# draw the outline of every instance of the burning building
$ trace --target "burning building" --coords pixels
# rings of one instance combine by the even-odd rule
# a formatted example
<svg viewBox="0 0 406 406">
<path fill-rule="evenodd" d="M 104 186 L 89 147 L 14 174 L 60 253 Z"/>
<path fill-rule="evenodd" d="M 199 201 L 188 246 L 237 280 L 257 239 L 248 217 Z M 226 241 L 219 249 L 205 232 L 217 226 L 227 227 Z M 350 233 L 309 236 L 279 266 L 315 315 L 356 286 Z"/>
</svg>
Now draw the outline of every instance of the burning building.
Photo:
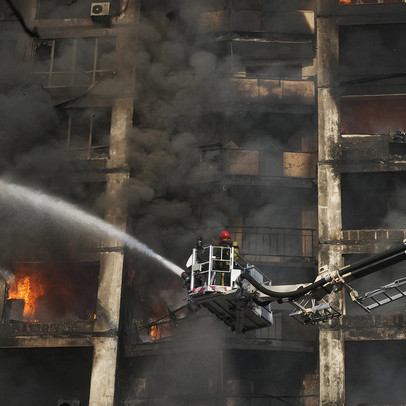
<svg viewBox="0 0 406 406">
<path fill-rule="evenodd" d="M 163 0 L 82 1 L 12 0 L 0 3 L 1 40 L 1 136 L 0 165 L 3 178 L 64 199 L 136 237 L 173 262 L 183 266 L 199 235 L 206 241 L 215 241 L 220 230 L 229 229 L 244 258 L 258 266 L 274 283 L 300 283 L 313 280 L 321 267 L 337 268 L 361 256 L 381 250 L 405 239 L 406 224 L 401 207 L 405 179 L 404 70 L 406 7 L 403 1 L 277 0 L 203 0 L 198 2 Z M 126 248 L 121 240 L 90 230 L 86 223 L 66 221 L 38 207 L 27 207 L 0 195 L 2 227 L 0 247 L 0 372 L 0 404 L 83 405 L 240 405 L 244 404 L 339 405 L 392 405 L 404 403 L 404 304 L 375 315 L 360 314 L 341 295 L 335 304 L 346 316 L 317 327 L 300 325 L 283 310 L 274 314 L 273 326 L 236 336 L 202 310 L 195 312 L 187 308 L 181 280 L 154 262 Z M 376 276 L 358 288 L 382 285 L 404 275 L 399 267 L 392 267 L 383 278 Z M 385 367 L 385 380 L 372 372 Z"/>
</svg>

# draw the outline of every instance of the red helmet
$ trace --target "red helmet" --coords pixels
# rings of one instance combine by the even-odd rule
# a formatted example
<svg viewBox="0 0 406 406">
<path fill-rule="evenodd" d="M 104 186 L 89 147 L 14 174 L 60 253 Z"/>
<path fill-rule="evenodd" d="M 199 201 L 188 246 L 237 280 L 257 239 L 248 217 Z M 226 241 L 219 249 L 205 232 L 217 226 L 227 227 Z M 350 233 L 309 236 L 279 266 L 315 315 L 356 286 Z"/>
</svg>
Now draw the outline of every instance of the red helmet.
<svg viewBox="0 0 406 406">
<path fill-rule="evenodd" d="M 227 231 L 222 231 L 219 237 L 220 241 L 223 241 L 230 240 L 230 233 Z"/>
</svg>

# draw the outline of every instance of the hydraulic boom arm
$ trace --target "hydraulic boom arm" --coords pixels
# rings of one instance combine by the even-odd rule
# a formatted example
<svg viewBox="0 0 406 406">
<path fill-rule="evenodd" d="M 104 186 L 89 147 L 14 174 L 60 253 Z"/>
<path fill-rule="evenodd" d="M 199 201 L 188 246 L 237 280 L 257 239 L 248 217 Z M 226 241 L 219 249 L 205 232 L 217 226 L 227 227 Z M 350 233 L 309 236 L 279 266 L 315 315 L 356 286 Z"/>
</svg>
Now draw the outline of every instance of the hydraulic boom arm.
<svg viewBox="0 0 406 406">
<path fill-rule="evenodd" d="M 271 309 L 271 302 L 290 304 L 294 310 L 289 315 L 304 324 L 313 324 L 333 318 L 341 316 L 341 312 L 333 307 L 325 298 L 329 294 L 340 291 L 345 288 L 352 300 L 367 312 L 376 307 L 384 305 L 406 296 L 406 278 L 399 279 L 389 284 L 362 295 L 352 288 L 349 283 L 400 262 L 406 260 L 406 240 L 400 245 L 335 270 L 321 268 L 319 275 L 314 282 L 295 285 L 272 286 L 271 283 L 259 269 L 249 264 L 241 257 L 234 253 L 233 248 L 205 247 L 195 250 L 188 264 L 190 270 L 185 274 L 186 284 L 189 289 L 189 301 L 206 307 L 235 331 L 240 332 L 271 325 L 273 321 Z"/>
<path fill-rule="evenodd" d="M 241 280 L 247 280 L 259 293 L 260 299 L 263 304 L 275 301 L 281 303 L 286 302 L 291 304 L 296 309 L 290 315 L 304 324 L 312 324 L 332 318 L 341 316 L 340 312 L 323 299 L 327 295 L 345 288 L 354 302 L 368 312 L 375 307 L 383 305 L 406 296 L 401 288 L 406 282 L 405 278 L 401 279 L 361 296 L 350 286 L 349 282 L 359 279 L 400 262 L 406 260 L 406 241 L 400 245 L 336 270 L 326 270 L 322 268 L 319 277 L 312 283 L 302 285 L 295 289 L 281 291 L 280 289 L 264 287 L 257 282 L 245 270 L 240 276 Z M 396 292 L 391 295 L 387 292 L 393 292 L 393 288 Z M 370 303 L 365 305 L 366 300 Z"/>
</svg>

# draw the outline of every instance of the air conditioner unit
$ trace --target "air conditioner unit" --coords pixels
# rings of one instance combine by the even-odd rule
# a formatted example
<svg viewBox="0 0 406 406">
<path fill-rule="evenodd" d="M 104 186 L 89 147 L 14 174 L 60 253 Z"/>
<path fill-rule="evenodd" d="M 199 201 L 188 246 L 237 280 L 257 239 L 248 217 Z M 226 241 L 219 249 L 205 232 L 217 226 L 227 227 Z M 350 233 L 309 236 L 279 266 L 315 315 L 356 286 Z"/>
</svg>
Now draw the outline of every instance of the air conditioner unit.
<svg viewBox="0 0 406 406">
<path fill-rule="evenodd" d="M 91 3 L 91 17 L 103 17 L 110 16 L 110 2 L 99 2 L 95 3 Z"/>
</svg>

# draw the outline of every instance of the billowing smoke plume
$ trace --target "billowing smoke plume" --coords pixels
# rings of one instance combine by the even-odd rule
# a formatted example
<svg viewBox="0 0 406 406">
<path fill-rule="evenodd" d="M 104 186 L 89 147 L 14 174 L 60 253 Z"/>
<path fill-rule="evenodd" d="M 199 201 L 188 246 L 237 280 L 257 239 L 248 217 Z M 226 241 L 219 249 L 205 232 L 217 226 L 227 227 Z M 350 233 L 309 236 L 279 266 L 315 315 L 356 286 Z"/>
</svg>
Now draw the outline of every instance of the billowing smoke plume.
<svg viewBox="0 0 406 406">
<path fill-rule="evenodd" d="M 253 188 L 227 187 L 226 151 L 244 149 L 278 151 L 279 159 L 270 154 L 268 165 L 281 166 L 281 151 L 284 147 L 301 148 L 301 139 L 310 133 L 313 123 L 310 117 L 258 112 L 255 107 L 246 108 L 247 103 L 231 80 L 239 71 L 245 74 L 243 61 L 236 55 L 197 35 L 201 5 L 182 1 L 175 8 L 163 2 L 146 2 L 143 6 L 139 29 L 129 34 L 128 44 L 120 63 L 135 68 L 134 113 L 127 152 L 131 174 L 123 199 L 128 199 L 127 230 L 160 254 L 183 267 L 198 236 L 202 236 L 205 243 L 215 242 L 220 231 L 237 220 L 239 224 L 302 227 L 300 211 L 305 201 L 313 205 L 312 192 L 298 200 L 286 193 L 272 192 L 258 194 Z M 3 178 L 39 188 L 50 194 L 59 196 L 103 217 L 104 187 L 101 182 L 80 182 L 86 170 L 83 162 L 66 153 L 69 122 L 71 118 L 71 132 L 76 118 L 81 124 L 86 113 L 95 116 L 94 111 L 84 109 L 86 98 L 100 95 L 115 95 L 118 89 L 128 90 L 112 65 L 118 55 L 106 41 L 99 63 L 107 69 L 85 92 L 73 94 L 71 99 L 52 97 L 43 89 L 45 64 L 40 56 L 49 51 L 46 40 L 31 40 L 22 32 L 19 46 L 9 47 L 14 34 L 3 33 L 1 44 L 2 62 L 0 125 L 0 167 Z M 73 260 L 89 243 L 79 231 L 67 225 L 50 223 L 46 215 L 32 218 L 12 217 L 9 208 L 3 208 L 7 219 L 2 230 L 3 266 L 8 267 L 17 255 L 32 259 L 39 251 L 44 258 Z M 68 41 L 56 45 L 55 64 L 62 66 L 70 57 L 72 50 Z M 140 258 L 133 270 L 148 273 L 156 266 Z M 85 55 L 92 55 L 94 42 L 79 40 L 77 47 Z M 13 241 L 19 241 L 29 255 L 23 255 Z M 85 67 L 87 58 L 78 58 L 78 70 Z M 79 10 L 75 3 L 67 13 Z M 25 56 L 14 52 L 25 48 Z M 146 277 L 153 286 L 154 275 Z M 78 114 L 81 107 L 84 112 L 82 117 Z M 177 298 L 171 305 L 180 304 Z M 46 13 L 60 13 L 50 9 Z"/>
<path fill-rule="evenodd" d="M 255 188 L 228 187 L 225 166 L 227 152 L 242 149 L 277 151 L 278 159 L 271 154 L 267 161 L 272 168 L 279 166 L 278 176 L 282 176 L 281 150 L 286 147 L 301 151 L 301 140 L 312 131 L 312 119 L 305 115 L 272 114 L 249 107 L 231 80 L 234 75 L 245 70 L 242 60 L 227 48 L 227 43 L 206 40 L 196 33 L 201 7 L 200 2 L 176 2 L 176 8 L 159 1 L 145 1 L 143 5 L 141 22 L 128 37 L 128 48 L 121 63 L 135 67 L 134 112 L 127 150 L 130 177 L 123 198 L 128 200 L 127 231 L 170 260 L 183 266 L 198 236 L 202 236 L 205 243 L 212 243 L 222 229 L 236 221 L 261 226 L 301 226 L 300 206 L 306 201 L 312 204 L 311 191 L 303 200 L 279 191 L 258 194 Z M 118 90 L 129 91 L 113 67 L 107 70 L 84 93 L 76 92 L 70 98 L 51 97 L 44 89 L 42 55 L 49 51 L 47 41 L 35 40 L 34 46 L 23 32 L 19 46 L 11 46 L 14 36 L 3 31 L 0 46 L 2 68 L 0 106 L 0 171 L 3 178 L 40 189 L 65 199 L 103 217 L 104 189 L 99 182 L 81 182 L 89 167 L 66 153 L 69 119 L 76 118 L 80 124 L 87 113 L 97 122 L 92 110 L 84 108 L 86 99 L 100 94 L 114 98 Z M 5 219 L 0 232 L 0 266 L 7 269 L 18 258 L 23 261 L 37 259 L 68 264 L 81 257 L 91 243 L 74 227 L 49 220 L 48 215 L 22 216 L 17 207 L 0 206 L 0 216 Z M 185 294 L 181 287 L 181 280 L 134 253 L 125 255 L 125 292 L 130 315 L 125 315 L 129 328 L 138 323 L 147 323 L 184 304 Z M 197 349 L 202 345 L 213 346 L 231 335 L 217 319 L 202 323 L 190 317 L 190 331 L 179 328 L 174 334 L 188 334 Z M 66 12 L 69 19 L 85 2 L 72 2 L 70 11 L 66 7 L 41 9 L 49 18 Z M 61 65 L 69 59 L 71 47 L 61 41 L 55 61 Z M 217 354 L 213 354 L 200 371 L 205 380 L 218 363 Z M 193 365 L 193 357 L 182 356 L 180 362 L 171 361 L 172 371 L 183 371 L 183 366 Z M 103 66 L 111 66 L 117 55 L 105 44 L 105 54 L 100 58 Z M 72 318 L 65 310 L 55 308 L 53 312 L 46 312 L 44 320 L 54 320 L 59 310 L 63 318 Z M 77 43 L 85 56 L 93 52 L 91 41 Z M 60 271 L 60 279 L 72 281 L 69 268 Z M 86 306 L 87 314 L 81 317 L 88 320 L 93 310 L 93 302 Z M 14 49 L 26 49 L 26 55 L 15 54 Z M 131 373 L 143 374 L 138 364 Z M 226 8 L 226 1 L 212 2 Z M 261 377 L 266 375 L 265 367 L 259 373 Z M 82 117 L 78 112 L 80 108 L 85 110 Z M 31 60 L 36 74 L 32 76 Z M 77 63 L 87 63 L 85 57 Z M 237 372 L 225 371 L 231 376 Z"/>
</svg>

